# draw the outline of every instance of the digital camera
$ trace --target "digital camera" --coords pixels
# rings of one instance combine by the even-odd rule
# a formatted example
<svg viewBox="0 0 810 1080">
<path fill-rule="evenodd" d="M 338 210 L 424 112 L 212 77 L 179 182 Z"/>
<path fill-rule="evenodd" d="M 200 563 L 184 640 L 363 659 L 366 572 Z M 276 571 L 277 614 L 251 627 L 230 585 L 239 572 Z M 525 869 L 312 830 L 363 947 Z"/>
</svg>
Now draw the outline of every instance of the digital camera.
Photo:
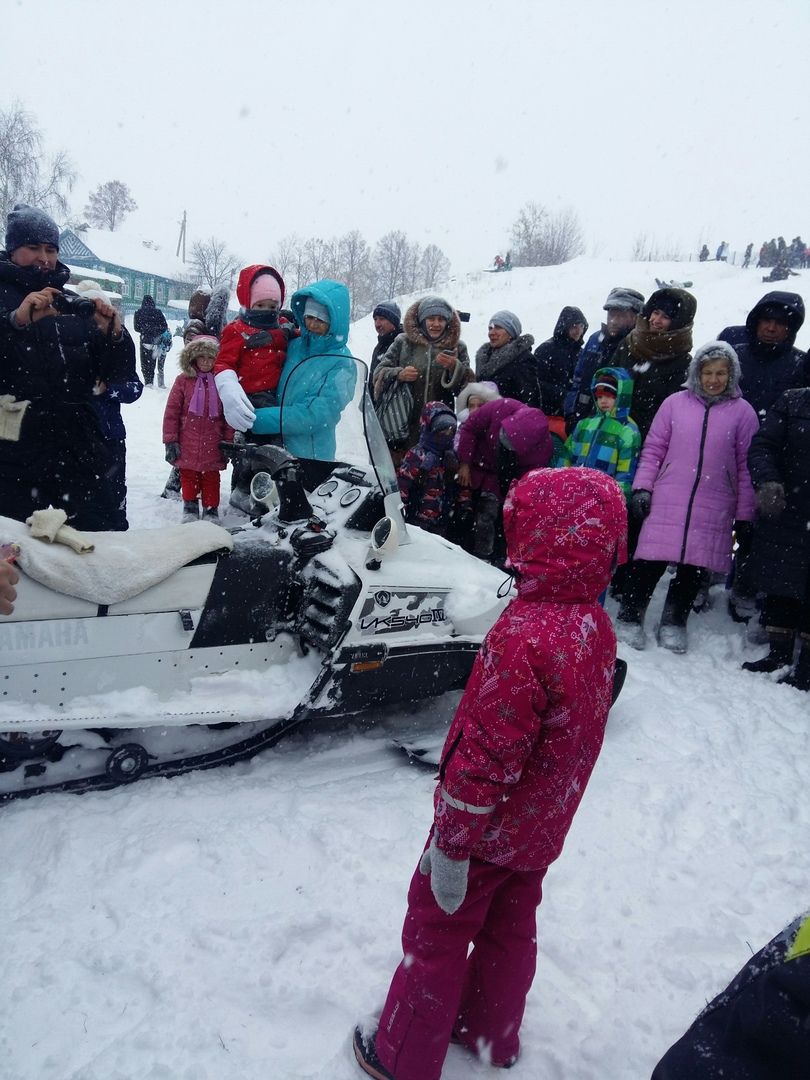
<svg viewBox="0 0 810 1080">
<path fill-rule="evenodd" d="M 83 297 L 71 294 L 61 293 L 54 293 L 52 300 L 52 306 L 62 314 L 68 314 L 86 318 L 92 317 L 95 313 L 95 304 L 93 300 Z"/>
</svg>

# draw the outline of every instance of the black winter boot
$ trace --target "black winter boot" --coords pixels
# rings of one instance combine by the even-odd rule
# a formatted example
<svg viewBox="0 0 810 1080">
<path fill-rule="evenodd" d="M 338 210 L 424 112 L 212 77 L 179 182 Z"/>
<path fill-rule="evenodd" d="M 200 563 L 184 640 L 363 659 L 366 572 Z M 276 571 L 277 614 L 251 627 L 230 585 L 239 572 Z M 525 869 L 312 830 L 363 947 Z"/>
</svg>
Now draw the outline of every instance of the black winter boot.
<svg viewBox="0 0 810 1080">
<path fill-rule="evenodd" d="M 394 1076 L 381 1064 L 377 1056 L 374 1036 L 364 1037 L 359 1026 L 354 1029 L 353 1048 L 357 1062 L 361 1069 L 375 1080 L 395 1080 Z"/>
<path fill-rule="evenodd" d="M 796 664 L 792 672 L 780 679 L 778 681 L 803 691 L 810 691 L 810 635 L 803 633 L 799 635 L 800 649 Z"/>
<path fill-rule="evenodd" d="M 769 654 L 757 661 L 744 662 L 741 667 L 745 670 L 757 673 L 769 673 L 791 664 L 793 656 L 795 632 L 791 629 L 768 626 L 767 631 L 770 644 Z"/>
<path fill-rule="evenodd" d="M 199 520 L 199 504 L 197 500 L 192 501 L 184 501 L 183 506 L 183 510 L 181 519 L 181 523 L 187 523 Z"/>
</svg>

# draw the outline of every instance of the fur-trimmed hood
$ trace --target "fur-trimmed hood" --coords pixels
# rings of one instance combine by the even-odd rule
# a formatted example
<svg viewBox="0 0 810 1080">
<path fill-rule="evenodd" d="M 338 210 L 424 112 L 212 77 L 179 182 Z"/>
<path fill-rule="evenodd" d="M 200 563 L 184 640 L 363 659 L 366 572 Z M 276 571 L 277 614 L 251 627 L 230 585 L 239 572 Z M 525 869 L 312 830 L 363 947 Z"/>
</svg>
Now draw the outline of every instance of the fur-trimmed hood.
<svg viewBox="0 0 810 1080">
<path fill-rule="evenodd" d="M 461 336 L 461 324 L 457 311 L 450 305 L 452 313 L 451 318 L 443 335 L 437 340 L 431 340 L 424 334 L 418 321 L 418 309 L 421 301 L 415 301 L 407 310 L 403 319 L 403 326 L 404 332 L 410 341 L 415 345 L 422 345 L 426 347 L 433 347 L 440 351 L 442 349 L 453 349 L 457 347 Z"/>
<path fill-rule="evenodd" d="M 218 351 L 218 342 L 213 337 L 201 336 L 191 340 L 182 350 L 179 357 L 179 367 L 182 373 L 191 377 L 195 376 L 199 373 L 195 365 L 196 359 L 201 356 L 210 356 L 216 358 Z"/>
<path fill-rule="evenodd" d="M 487 342 L 478 348 L 475 359 L 476 375 L 478 379 L 489 379 L 493 375 L 507 367 L 516 361 L 532 358 L 532 352 L 534 345 L 534 337 L 530 334 L 522 334 L 496 349 Z"/>
<path fill-rule="evenodd" d="M 700 347 L 695 353 L 690 362 L 686 383 L 686 388 L 706 403 L 711 404 L 740 397 L 742 396 L 739 386 L 741 375 L 740 363 L 736 352 L 732 346 L 726 342 L 717 340 L 710 342 Z M 705 364 L 718 360 L 727 360 L 729 367 L 729 381 L 725 390 L 719 395 L 707 395 L 703 390 L 700 383 L 700 372 Z"/>
</svg>

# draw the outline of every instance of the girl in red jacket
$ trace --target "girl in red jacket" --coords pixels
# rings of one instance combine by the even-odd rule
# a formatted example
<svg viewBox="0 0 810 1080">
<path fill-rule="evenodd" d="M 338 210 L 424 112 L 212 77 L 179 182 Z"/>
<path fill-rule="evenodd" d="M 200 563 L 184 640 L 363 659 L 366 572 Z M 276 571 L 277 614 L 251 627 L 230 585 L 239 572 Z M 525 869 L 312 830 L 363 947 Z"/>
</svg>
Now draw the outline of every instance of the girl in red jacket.
<svg viewBox="0 0 810 1080">
<path fill-rule="evenodd" d="M 285 286 L 281 275 L 272 266 L 250 265 L 240 271 L 236 291 L 241 307 L 240 317 L 223 327 L 214 373 L 226 420 L 236 430 L 245 432 L 250 430 L 255 419 L 255 408 L 277 405 L 275 390 L 278 386 L 282 367 L 286 358 L 288 340 L 297 335 L 294 325 L 280 321 L 278 313 L 284 302 Z"/>
<path fill-rule="evenodd" d="M 203 519 L 217 521 L 220 496 L 220 473 L 226 466 L 227 462 L 220 448 L 220 441 L 232 441 L 233 431 L 226 422 L 212 372 L 217 355 L 219 343 L 215 337 L 199 336 L 185 346 L 180 355 L 181 374 L 177 376 L 168 397 L 164 414 L 163 433 L 166 460 L 179 469 L 183 502 L 183 522 L 197 521 L 199 517 L 198 498 L 202 497 Z"/>
<path fill-rule="evenodd" d="M 436 795 L 433 829 L 411 884 L 402 939 L 404 958 L 394 975 L 376 1032 L 356 1028 L 353 1045 L 360 1068 L 379 1080 L 438 1080 L 451 1038 L 493 1065 L 507 1068 L 518 1058 L 520 1026 L 536 963 L 536 914 L 546 869 L 559 855 L 601 747 L 611 696 L 616 644 L 610 619 L 597 602 L 617 563 L 626 558 L 626 513 L 624 496 L 615 481 L 599 471 L 584 469 L 530 471 L 511 488 L 504 505 L 504 527 L 518 594 L 490 630 L 477 657 L 445 744 Z"/>
</svg>

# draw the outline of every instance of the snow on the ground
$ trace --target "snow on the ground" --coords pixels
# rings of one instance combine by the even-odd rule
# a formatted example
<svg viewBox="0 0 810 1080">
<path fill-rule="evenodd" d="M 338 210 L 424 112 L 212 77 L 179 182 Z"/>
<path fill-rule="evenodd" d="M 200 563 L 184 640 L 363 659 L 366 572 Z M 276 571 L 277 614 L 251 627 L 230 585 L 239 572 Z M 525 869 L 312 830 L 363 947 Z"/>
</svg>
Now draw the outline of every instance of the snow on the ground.
<svg viewBox="0 0 810 1080">
<path fill-rule="evenodd" d="M 360 1076 L 348 1039 L 355 1020 L 379 1009 L 396 962 L 407 884 L 431 820 L 433 773 L 412 765 L 390 746 L 392 736 L 415 736 L 448 721 L 456 694 L 442 700 L 300 731 L 250 763 L 86 796 L 48 796 L 0 807 L 3 925 L 0 968 L 4 1002 L 0 1024 L 0 1077 L 18 1080 L 351 1080 Z M 549 872 L 539 918 L 539 965 L 523 1028 L 523 1056 L 509 1076 L 548 1080 L 635 1080 L 648 1076 L 659 1056 L 753 952 L 808 903 L 807 839 L 810 817 L 805 770 L 810 744 L 809 697 L 738 667 L 756 652 L 725 613 L 722 589 L 715 589 L 715 609 L 690 619 L 690 653 L 676 657 L 649 644 L 646 653 L 623 652 L 631 665 L 623 694 L 611 713 L 605 745 L 562 856 Z M 465 336 L 472 352 L 483 340 L 487 318 L 498 308 L 512 307 L 539 341 L 549 335 L 562 303 L 581 305 L 595 328 L 607 289 L 618 283 L 652 291 L 655 277 L 693 280 L 698 302 L 698 343 L 739 319 L 768 287 L 756 274 L 717 264 L 624 264 L 581 260 L 567 267 L 476 276 L 447 295 L 474 314 Z M 165 391 L 147 390 L 138 404 L 124 408 L 129 431 L 131 522 L 147 528 L 178 520 L 179 504 L 158 498 L 169 467 L 163 463 L 160 427 Z M 442 1076 L 455 1080 L 495 1075 L 452 1046 Z M 358 355 L 367 356 L 374 341 L 365 319 L 351 340 Z M 650 627 L 661 608 L 663 584 L 652 605 Z"/>
</svg>

